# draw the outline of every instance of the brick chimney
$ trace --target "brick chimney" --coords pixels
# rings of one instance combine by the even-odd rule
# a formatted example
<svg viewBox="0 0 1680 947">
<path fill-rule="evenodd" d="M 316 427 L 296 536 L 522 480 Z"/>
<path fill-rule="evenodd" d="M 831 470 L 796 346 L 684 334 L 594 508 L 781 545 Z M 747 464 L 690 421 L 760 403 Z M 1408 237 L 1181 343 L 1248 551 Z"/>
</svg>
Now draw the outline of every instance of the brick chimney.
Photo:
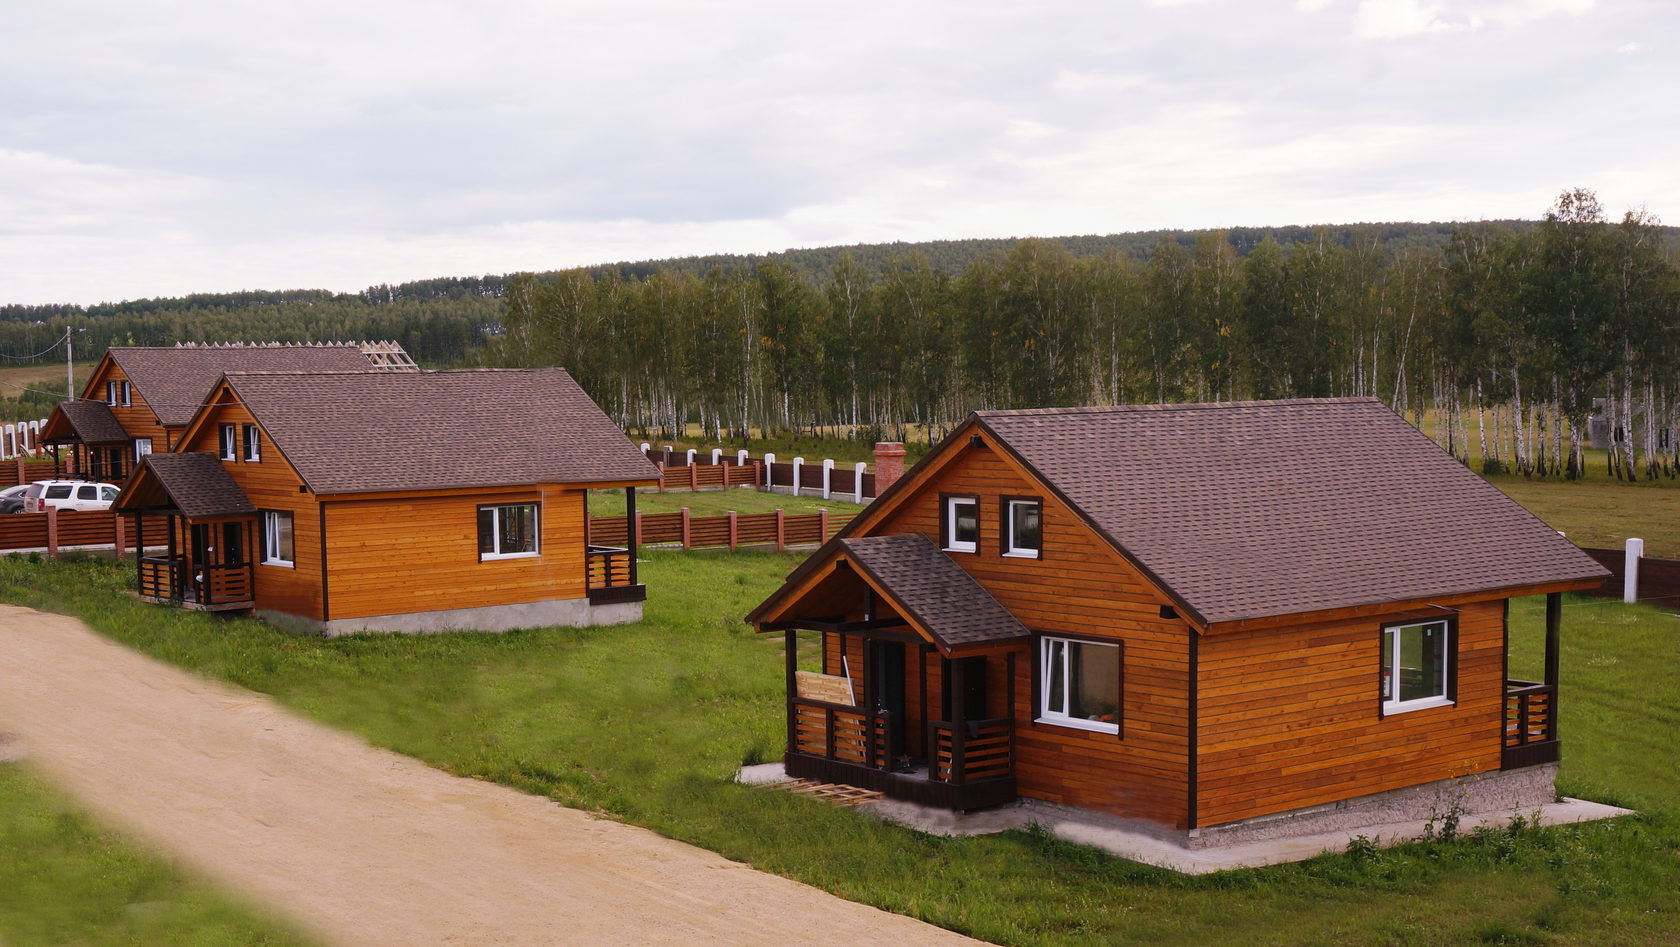
<svg viewBox="0 0 1680 947">
<path fill-rule="evenodd" d="M 874 448 L 875 486 L 875 495 L 880 496 L 898 480 L 903 476 L 905 449 L 902 442 L 877 442 Z"/>
</svg>

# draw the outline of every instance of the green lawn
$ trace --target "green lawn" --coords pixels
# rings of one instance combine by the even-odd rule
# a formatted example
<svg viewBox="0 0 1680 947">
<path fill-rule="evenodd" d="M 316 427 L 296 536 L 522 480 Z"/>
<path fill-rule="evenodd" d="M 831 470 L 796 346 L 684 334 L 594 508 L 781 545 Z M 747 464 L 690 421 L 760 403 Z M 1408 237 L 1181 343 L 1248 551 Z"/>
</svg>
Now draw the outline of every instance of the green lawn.
<svg viewBox="0 0 1680 947">
<path fill-rule="evenodd" d="M 227 620 L 140 604 L 124 593 L 132 571 L 98 560 L 32 563 L 0 558 L 0 599 L 79 614 L 104 633 L 147 653 L 267 693 L 316 718 L 456 773 L 491 779 L 641 825 L 849 897 L 1003 944 L 1063 944 L 1122 941 L 1174 944 L 1670 943 L 1680 939 L 1680 794 L 1673 763 L 1680 754 L 1680 680 L 1673 655 L 1680 621 L 1656 609 L 1571 598 L 1566 609 L 1562 723 L 1566 762 L 1560 787 L 1565 793 L 1638 807 L 1642 815 L 1609 823 L 1482 834 L 1454 842 L 1322 857 L 1302 864 L 1187 878 L 1025 832 L 959 840 L 924 836 L 839 808 L 730 781 L 739 764 L 776 758 L 784 741 L 781 641 L 753 634 L 739 617 L 771 591 L 798 558 L 766 552 L 652 552 L 642 570 L 650 591 L 646 621 L 632 626 L 487 635 L 371 636 L 331 640 L 286 636 L 252 620 Z M 1537 602 L 1512 609 L 1518 647 L 1513 674 L 1536 662 L 1542 619 Z"/>
<path fill-rule="evenodd" d="M 779 508 L 790 514 L 809 514 L 825 508 L 833 515 L 850 515 L 861 511 L 864 507 L 840 497 L 825 500 L 820 497 L 783 495 L 736 487 L 727 490 L 713 489 L 671 491 L 637 490 L 637 510 L 643 513 L 676 512 L 687 506 L 693 516 L 722 515 L 732 510 L 741 514 L 772 512 Z M 622 515 L 626 506 L 623 490 L 596 490 L 589 493 L 590 514 L 598 516 Z"/>
<path fill-rule="evenodd" d="M 1503 476 L 1490 479 L 1494 485 L 1580 546 L 1621 549 L 1630 536 L 1644 539 L 1646 557 L 1680 560 L 1680 489 L 1675 489 L 1675 482 L 1663 480 L 1633 484 L 1604 480 L 1581 481 L 1535 480 Z"/>
<path fill-rule="evenodd" d="M 308 942 L 250 908 L 177 871 L 171 864 L 90 820 L 39 781 L 21 763 L 0 764 L 0 943 L 11 945 L 56 944 L 192 944 L 196 945 L 299 944 Z"/>
</svg>

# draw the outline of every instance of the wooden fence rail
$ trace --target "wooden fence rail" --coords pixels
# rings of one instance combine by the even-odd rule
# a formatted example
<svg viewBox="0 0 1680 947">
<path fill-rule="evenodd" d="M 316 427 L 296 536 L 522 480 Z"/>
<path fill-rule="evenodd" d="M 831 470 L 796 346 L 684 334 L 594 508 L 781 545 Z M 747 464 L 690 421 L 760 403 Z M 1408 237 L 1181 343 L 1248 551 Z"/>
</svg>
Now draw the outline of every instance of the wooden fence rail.
<svg viewBox="0 0 1680 947">
<path fill-rule="evenodd" d="M 1680 605 L 1680 561 L 1640 557 L 1638 561 L 1637 598 L 1641 601 L 1663 601 L 1671 605 Z M 1626 552 L 1622 549 L 1582 548 L 1584 552 L 1612 572 L 1602 587 L 1584 594 L 1604 597 L 1623 597 L 1626 572 Z"/>
<path fill-rule="evenodd" d="M 726 547 L 733 549 L 743 545 L 771 545 L 779 550 L 791 545 L 818 544 L 831 537 L 852 518 L 852 514 L 832 514 L 825 510 L 810 514 L 787 514 L 780 510 L 757 514 L 730 513 L 710 516 L 692 516 L 686 508 L 676 513 L 637 513 L 637 545 L 679 545 L 685 548 Z M 590 517 L 590 543 L 603 545 L 628 545 L 626 521 L 622 516 Z"/>
<path fill-rule="evenodd" d="M 120 540 L 124 553 L 133 549 L 137 533 L 134 515 L 119 516 L 109 511 L 85 511 L 53 510 L 41 513 L 0 515 L 0 552 L 27 549 L 44 549 L 51 555 L 56 555 L 60 547 L 115 547 Z M 146 519 L 147 536 L 159 541 L 167 535 L 167 517 L 153 516 Z"/>
</svg>

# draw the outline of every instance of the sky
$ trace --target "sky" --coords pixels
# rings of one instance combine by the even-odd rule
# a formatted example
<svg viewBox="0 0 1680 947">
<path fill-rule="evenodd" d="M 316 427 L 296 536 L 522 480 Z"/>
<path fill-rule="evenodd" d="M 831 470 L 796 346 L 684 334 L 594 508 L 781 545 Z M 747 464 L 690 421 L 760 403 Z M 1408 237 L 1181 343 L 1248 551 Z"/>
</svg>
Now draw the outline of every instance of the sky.
<svg viewBox="0 0 1680 947">
<path fill-rule="evenodd" d="M 335 0 L 148 2 L 144 0 L 59 0 L 0 4 L 0 304 L 95 303 L 200 292 L 304 288 L 350 291 L 381 283 L 715 253 L 763 253 L 840 244 L 1329 223 L 1539 218 L 1565 188 L 1592 187 L 1612 218 L 1638 206 L 1680 225 L 1680 5 L 1666 0 L 1108 0 L 1104 2 L 770 2 Z"/>
</svg>

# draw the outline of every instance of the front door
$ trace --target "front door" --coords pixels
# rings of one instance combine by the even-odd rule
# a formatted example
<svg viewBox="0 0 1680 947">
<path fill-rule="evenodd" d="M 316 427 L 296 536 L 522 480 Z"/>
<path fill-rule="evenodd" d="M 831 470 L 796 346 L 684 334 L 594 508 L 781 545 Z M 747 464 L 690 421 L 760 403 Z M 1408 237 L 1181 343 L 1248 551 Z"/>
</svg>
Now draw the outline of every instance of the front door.
<svg viewBox="0 0 1680 947">
<path fill-rule="evenodd" d="M 904 755 L 906 746 L 905 697 L 905 647 L 899 642 L 870 640 L 868 644 L 869 675 L 871 711 L 888 713 L 890 741 L 893 759 L 887 760 L 887 769 L 896 767 L 897 758 Z"/>
</svg>

